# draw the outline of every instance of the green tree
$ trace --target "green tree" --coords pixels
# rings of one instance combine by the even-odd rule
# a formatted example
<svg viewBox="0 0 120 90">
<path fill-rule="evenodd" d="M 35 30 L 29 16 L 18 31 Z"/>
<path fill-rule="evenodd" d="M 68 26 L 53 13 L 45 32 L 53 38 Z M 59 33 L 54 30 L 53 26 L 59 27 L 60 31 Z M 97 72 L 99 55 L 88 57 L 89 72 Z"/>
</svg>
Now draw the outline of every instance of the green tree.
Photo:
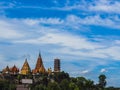
<svg viewBox="0 0 120 90">
<path fill-rule="evenodd" d="M 98 77 L 99 79 L 99 85 L 102 89 L 103 88 L 105 87 L 107 82 L 106 81 L 106 76 L 103 74 L 102 74 Z"/>
<path fill-rule="evenodd" d="M 77 77 L 77 83 L 76 83 L 80 90 L 84 90 L 85 88 L 86 79 L 83 77 Z"/>
<path fill-rule="evenodd" d="M 47 86 L 48 84 L 48 80 L 46 76 L 42 78 L 44 79 L 42 81 L 43 85 Z"/>
<path fill-rule="evenodd" d="M 36 85 L 35 88 L 35 89 L 33 87 L 33 90 L 40 90 L 45 90 L 45 86 L 41 84 L 40 85 Z"/>
<path fill-rule="evenodd" d="M 79 90 L 78 86 L 73 82 L 70 82 L 69 85 L 69 90 Z"/>
<path fill-rule="evenodd" d="M 59 83 L 64 79 L 68 79 L 69 81 L 69 74 L 64 72 L 63 70 L 62 72 L 58 72 L 54 73 L 54 80 Z"/>
<path fill-rule="evenodd" d="M 69 90 L 69 81 L 67 79 L 63 79 L 65 80 L 62 80 L 60 84 L 61 90 Z"/>
<path fill-rule="evenodd" d="M 88 90 L 92 90 L 92 89 L 94 85 L 94 81 L 87 79 L 89 80 L 86 80 L 85 86 Z"/>
<path fill-rule="evenodd" d="M 0 80 L 0 90 L 9 90 L 9 81 L 5 80 Z"/>
<path fill-rule="evenodd" d="M 14 84 L 10 84 L 9 86 L 9 90 L 16 90 L 16 85 Z"/>
<path fill-rule="evenodd" d="M 71 82 L 76 83 L 77 82 L 77 78 L 71 77 L 70 80 Z"/>
<path fill-rule="evenodd" d="M 50 82 L 49 83 L 47 89 L 48 90 L 60 90 L 60 88 L 57 82 L 52 82 L 54 83 Z"/>
<path fill-rule="evenodd" d="M 17 77 L 18 83 L 20 83 L 21 78 L 22 80 L 22 75 L 19 74 Z"/>
</svg>

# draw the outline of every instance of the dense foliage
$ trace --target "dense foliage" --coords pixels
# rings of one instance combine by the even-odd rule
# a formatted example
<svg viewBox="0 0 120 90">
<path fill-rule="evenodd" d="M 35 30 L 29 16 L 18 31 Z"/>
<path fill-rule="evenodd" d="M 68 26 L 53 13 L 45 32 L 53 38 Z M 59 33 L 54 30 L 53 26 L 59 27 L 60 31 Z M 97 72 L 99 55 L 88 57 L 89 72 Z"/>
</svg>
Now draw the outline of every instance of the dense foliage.
<svg viewBox="0 0 120 90">
<path fill-rule="evenodd" d="M 33 84 L 27 86 L 32 90 L 119 90 L 119 89 L 112 87 L 105 88 L 107 87 L 105 87 L 107 83 L 106 80 L 106 76 L 104 75 L 103 74 L 98 76 L 98 84 L 94 84 L 94 81 L 90 80 L 91 79 L 87 79 L 84 77 L 69 77 L 69 74 L 64 72 L 56 72 L 58 73 L 49 74 L 51 75 L 46 74 L 42 74 L 31 76 L 33 75 L 22 76 L 24 75 L 17 75 L 13 77 L 12 78 L 12 82 L 11 80 L 11 76 L 9 76 L 5 79 L 4 80 L 0 80 L 0 90 L 16 90 L 16 86 L 17 84 L 21 84 L 20 80 L 24 78 L 29 78 L 34 80 Z M 15 82 L 16 81 L 18 82 Z"/>
</svg>

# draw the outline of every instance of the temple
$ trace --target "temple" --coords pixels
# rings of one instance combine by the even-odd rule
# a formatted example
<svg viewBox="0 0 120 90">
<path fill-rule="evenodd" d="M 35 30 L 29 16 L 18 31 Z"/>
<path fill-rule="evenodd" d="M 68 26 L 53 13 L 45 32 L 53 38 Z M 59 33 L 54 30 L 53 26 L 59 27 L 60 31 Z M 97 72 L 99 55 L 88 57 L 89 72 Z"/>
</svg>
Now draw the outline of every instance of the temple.
<svg viewBox="0 0 120 90">
<path fill-rule="evenodd" d="M 35 68 L 32 72 L 33 74 L 44 73 L 42 74 L 46 73 L 46 71 L 43 64 L 42 58 L 40 52 L 39 54 Z"/>
<path fill-rule="evenodd" d="M 14 65 L 11 69 L 10 67 L 11 74 L 18 74 L 19 73 L 19 69 Z"/>
<path fill-rule="evenodd" d="M 27 59 L 26 59 L 21 70 L 21 74 L 26 75 L 31 73 L 31 70 L 29 65 L 27 61 Z"/>
<path fill-rule="evenodd" d="M 27 60 L 26 58 L 25 61 L 20 71 L 15 65 L 13 67 L 9 68 L 9 66 L 5 66 L 7 67 L 3 69 L 2 72 L 4 74 L 10 74 L 14 75 L 18 74 L 25 75 L 31 74 L 35 75 L 42 74 L 48 74 L 48 75 L 52 73 L 52 69 L 50 68 L 49 68 L 46 70 L 43 63 L 42 58 L 40 53 L 39 53 L 36 64 L 35 68 L 31 71 L 31 69 Z M 60 72 L 60 59 L 55 59 L 54 62 L 54 72 Z"/>
<path fill-rule="evenodd" d="M 13 67 L 9 68 L 9 66 L 6 66 L 5 70 L 4 68 L 2 72 L 2 73 L 7 74 L 7 73 L 11 74 L 15 74 L 14 75 L 19 73 L 19 69 L 14 65 Z"/>
<path fill-rule="evenodd" d="M 10 73 L 10 71 L 9 66 L 5 66 L 7 67 L 3 69 L 2 72 L 2 73 L 6 74 L 4 73 Z"/>
</svg>

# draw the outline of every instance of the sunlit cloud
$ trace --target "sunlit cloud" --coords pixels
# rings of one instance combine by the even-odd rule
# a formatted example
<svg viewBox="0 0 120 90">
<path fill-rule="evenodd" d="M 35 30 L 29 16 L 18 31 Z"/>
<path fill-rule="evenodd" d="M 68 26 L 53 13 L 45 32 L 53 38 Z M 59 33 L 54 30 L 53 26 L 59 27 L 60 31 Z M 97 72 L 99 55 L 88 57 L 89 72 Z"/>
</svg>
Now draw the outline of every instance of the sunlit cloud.
<svg viewBox="0 0 120 90">
<path fill-rule="evenodd" d="M 88 70 L 85 70 L 80 73 L 85 74 L 89 72 Z"/>
<path fill-rule="evenodd" d="M 100 70 L 101 73 L 107 72 L 107 70 L 103 68 L 103 69 Z"/>
<path fill-rule="evenodd" d="M 119 40 L 113 40 L 111 43 L 111 45 L 103 42 L 108 42 L 104 40 L 99 42 L 94 42 L 90 40 L 89 39 L 89 38 L 78 35 L 73 35 L 69 33 L 64 33 L 63 31 L 59 31 L 62 29 L 54 29 L 54 27 L 41 25 L 42 21 L 44 21 L 44 19 L 40 19 L 36 20 L 32 19 L 26 19 L 16 20 L 18 19 L 12 21 L 7 22 L 7 20 L 2 20 L 1 23 L 2 26 L 0 27 L 1 33 L 1 38 L 10 39 L 10 38 L 14 38 L 16 40 L 11 40 L 11 43 L 17 44 L 18 43 L 25 44 L 42 45 L 54 45 L 59 46 L 61 47 L 56 50 L 59 50 L 59 53 L 64 54 L 80 56 L 90 58 L 109 58 L 113 59 L 118 60 L 120 59 L 119 54 L 120 49 L 118 45 L 119 45 Z M 55 24 L 62 24 L 63 22 L 61 23 L 61 20 L 53 18 L 53 22 L 55 19 Z M 45 18 L 45 23 L 54 24 L 52 23 L 49 22 L 52 21 L 52 19 L 46 20 Z M 69 21 L 73 21 L 73 22 L 77 21 L 77 19 L 74 19 L 75 16 L 71 16 L 74 18 Z M 54 48 L 50 51 L 52 52 L 57 53 L 57 52 Z M 24 29 L 20 32 L 20 31 L 19 27 Z M 26 29 L 31 32 L 24 31 L 22 31 Z M 36 32 L 40 32 L 39 33 L 36 37 Z M 11 24 L 10 22 L 16 23 L 17 24 Z M 11 32 L 9 33 L 5 34 L 7 33 L 5 32 Z M 93 40 L 95 39 L 97 38 L 93 38 Z M 86 20 L 86 21 L 90 22 L 87 20 Z M 67 21 L 68 23 L 70 22 L 68 21 Z M 28 35 L 27 36 L 27 37 L 24 36 Z M 24 24 L 19 24 L 22 23 Z M 113 52 L 115 53 L 110 53 Z M 10 20 L 9 18 L 8 20 Z M 32 28 L 31 26 L 32 24 Z M 79 21 L 79 18 L 78 20 Z M 38 28 L 35 28 L 36 27 Z M 34 30 L 35 29 L 37 30 Z"/>
</svg>

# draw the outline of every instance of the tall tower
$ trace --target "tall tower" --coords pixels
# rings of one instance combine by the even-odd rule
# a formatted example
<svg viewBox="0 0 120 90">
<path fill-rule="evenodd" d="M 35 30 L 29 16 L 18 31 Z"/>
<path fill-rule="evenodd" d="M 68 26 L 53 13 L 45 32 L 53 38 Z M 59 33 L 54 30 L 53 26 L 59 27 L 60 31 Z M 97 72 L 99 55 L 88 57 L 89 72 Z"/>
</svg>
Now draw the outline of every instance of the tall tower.
<svg viewBox="0 0 120 90">
<path fill-rule="evenodd" d="M 45 73 L 46 71 L 43 64 L 42 58 L 40 52 L 39 54 L 35 68 L 33 71 L 33 74 L 41 73 Z"/>
<path fill-rule="evenodd" d="M 58 59 L 54 59 L 54 72 L 60 72 L 60 59 L 56 58 Z"/>
</svg>

